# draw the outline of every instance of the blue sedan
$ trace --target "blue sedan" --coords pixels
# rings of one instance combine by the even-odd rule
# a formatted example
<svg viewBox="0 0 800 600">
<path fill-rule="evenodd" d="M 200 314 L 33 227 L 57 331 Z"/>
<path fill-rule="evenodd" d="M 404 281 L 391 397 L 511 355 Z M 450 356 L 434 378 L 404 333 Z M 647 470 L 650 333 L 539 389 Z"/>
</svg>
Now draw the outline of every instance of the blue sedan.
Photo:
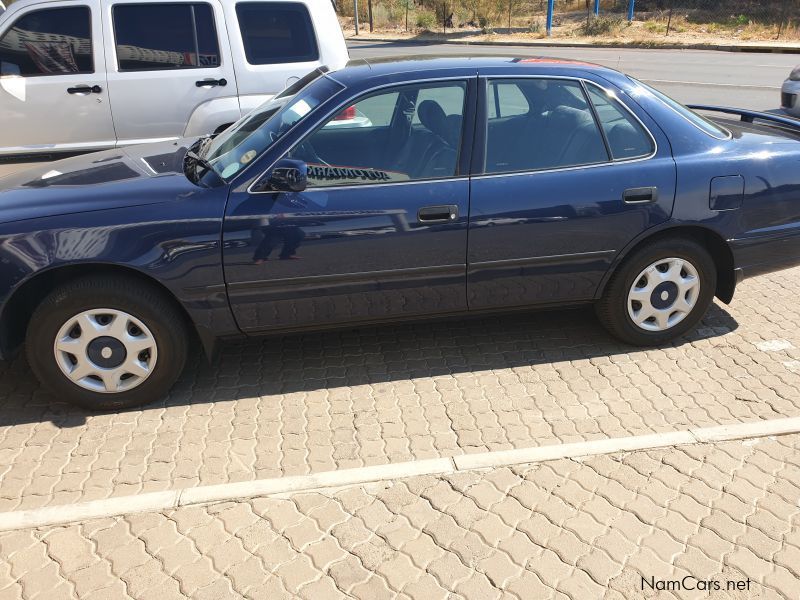
<svg viewBox="0 0 800 600">
<path fill-rule="evenodd" d="M 200 345 L 211 356 L 218 341 L 227 338 L 412 319 L 593 303 L 603 325 L 619 339 L 634 345 L 661 345 L 697 326 L 715 296 L 729 303 L 741 278 L 800 264 L 800 127 L 789 118 L 707 106 L 716 116 L 708 119 L 620 72 L 584 63 L 545 59 L 456 57 L 354 62 L 341 71 L 316 70 L 216 137 L 139 146 L 68 159 L 0 180 L 0 353 L 7 358 L 24 344 L 31 368 L 56 397 L 94 409 L 118 409 L 153 401 L 166 394 L 181 371 L 190 345 Z M 364 116 L 366 126 L 347 126 L 353 114 Z"/>
</svg>

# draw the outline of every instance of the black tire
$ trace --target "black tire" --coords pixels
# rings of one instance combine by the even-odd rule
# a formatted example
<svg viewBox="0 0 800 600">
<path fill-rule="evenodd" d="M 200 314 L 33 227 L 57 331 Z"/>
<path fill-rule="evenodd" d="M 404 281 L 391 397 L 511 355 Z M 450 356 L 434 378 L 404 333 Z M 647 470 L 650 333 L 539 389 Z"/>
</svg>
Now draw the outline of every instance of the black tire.
<svg viewBox="0 0 800 600">
<path fill-rule="evenodd" d="M 81 278 L 60 286 L 50 293 L 33 312 L 26 336 L 26 347 L 29 364 L 39 380 L 55 397 L 91 410 L 102 411 L 117 410 L 146 404 L 163 398 L 183 370 L 186 361 L 188 330 L 185 317 L 173 301 L 155 287 L 132 278 L 121 276 Z M 139 320 L 149 329 L 156 343 L 157 358 L 150 374 L 133 389 L 110 393 L 98 392 L 86 389 L 69 379 L 57 364 L 54 352 L 54 342 L 61 327 L 76 314 L 95 308 L 113 309 L 125 312 Z"/>
<path fill-rule="evenodd" d="M 607 285 L 604 295 L 595 305 L 597 316 L 603 326 L 616 337 L 625 342 L 640 346 L 654 346 L 663 344 L 681 336 L 696 326 L 706 313 L 715 295 L 717 276 L 714 260 L 703 246 L 691 239 L 680 237 L 665 237 L 654 241 L 636 250 L 620 264 Z M 684 259 L 693 265 L 700 280 L 700 290 L 694 307 L 682 320 L 668 329 L 656 332 L 643 329 L 635 324 L 628 311 L 628 294 L 640 273 L 650 265 L 660 260 L 672 257 Z"/>
</svg>

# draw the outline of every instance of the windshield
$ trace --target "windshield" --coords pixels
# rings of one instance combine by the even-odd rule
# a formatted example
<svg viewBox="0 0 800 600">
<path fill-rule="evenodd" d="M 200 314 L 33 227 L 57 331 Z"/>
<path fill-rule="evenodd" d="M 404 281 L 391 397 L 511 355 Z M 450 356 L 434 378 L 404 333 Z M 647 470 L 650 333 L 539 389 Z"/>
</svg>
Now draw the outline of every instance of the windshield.
<svg viewBox="0 0 800 600">
<path fill-rule="evenodd" d="M 718 139 L 726 139 L 730 136 L 729 132 L 723 129 L 711 121 L 703 117 L 697 113 L 654 88 L 643 83 L 631 77 L 627 77 L 634 83 L 660 100 L 680 115 L 707 134 Z"/>
<path fill-rule="evenodd" d="M 218 175 L 227 181 L 243 168 L 264 153 L 270 146 L 327 99 L 343 87 L 327 77 L 321 77 L 322 71 L 318 70 L 311 73 L 259 107 L 212 140 L 203 156 Z"/>
</svg>

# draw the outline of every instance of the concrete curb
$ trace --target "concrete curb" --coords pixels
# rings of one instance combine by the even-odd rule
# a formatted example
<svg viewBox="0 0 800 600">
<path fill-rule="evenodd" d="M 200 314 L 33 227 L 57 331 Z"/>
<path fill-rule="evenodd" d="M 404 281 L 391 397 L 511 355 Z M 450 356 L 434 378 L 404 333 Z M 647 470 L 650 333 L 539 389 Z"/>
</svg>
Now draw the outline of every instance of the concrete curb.
<svg viewBox="0 0 800 600">
<path fill-rule="evenodd" d="M 197 487 L 171 491 L 156 492 L 26 510 L 13 511 L 0 513 L 0 532 L 57 525 L 143 512 L 163 511 L 185 506 L 268 496 L 279 496 L 304 491 L 334 489 L 355 485 L 383 482 L 424 475 L 436 475 L 557 460 L 567 458 L 583 458 L 617 453 L 657 449 L 692 444 L 752 439 L 800 432 L 800 417 L 794 417 L 660 433 L 518 449 L 381 465 L 311 474 Z"/>
<path fill-rule="evenodd" d="M 780 46 L 765 44 L 754 45 L 695 43 L 688 44 L 670 43 L 652 43 L 643 41 L 623 42 L 604 41 L 584 42 L 554 39 L 525 41 L 515 40 L 477 40 L 428 37 L 422 38 L 398 38 L 366 37 L 350 35 L 345 37 L 347 41 L 393 43 L 409 45 L 425 45 L 442 44 L 472 46 L 495 46 L 556 48 L 560 47 L 573 48 L 604 48 L 670 50 L 700 50 L 753 53 L 777 53 L 800 54 L 800 45 Z"/>
</svg>

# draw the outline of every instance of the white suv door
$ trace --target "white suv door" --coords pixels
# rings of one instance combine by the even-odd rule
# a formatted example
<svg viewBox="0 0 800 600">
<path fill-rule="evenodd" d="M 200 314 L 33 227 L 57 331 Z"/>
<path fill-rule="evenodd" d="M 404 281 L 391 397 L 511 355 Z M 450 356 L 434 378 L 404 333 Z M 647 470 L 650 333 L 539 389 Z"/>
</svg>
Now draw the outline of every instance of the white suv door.
<svg viewBox="0 0 800 600">
<path fill-rule="evenodd" d="M 218 0 L 102 0 L 109 40 L 106 46 L 107 77 L 113 117 L 119 145 L 182 137 L 191 114 L 208 101 L 229 97 L 237 102 L 237 86 L 225 30 L 223 12 Z"/>
<path fill-rule="evenodd" d="M 0 36 L 0 155 L 114 147 L 115 139 L 104 74 L 103 40 L 99 0 L 75 0 L 33 5 L 21 11 L 5 14 Z"/>
</svg>

